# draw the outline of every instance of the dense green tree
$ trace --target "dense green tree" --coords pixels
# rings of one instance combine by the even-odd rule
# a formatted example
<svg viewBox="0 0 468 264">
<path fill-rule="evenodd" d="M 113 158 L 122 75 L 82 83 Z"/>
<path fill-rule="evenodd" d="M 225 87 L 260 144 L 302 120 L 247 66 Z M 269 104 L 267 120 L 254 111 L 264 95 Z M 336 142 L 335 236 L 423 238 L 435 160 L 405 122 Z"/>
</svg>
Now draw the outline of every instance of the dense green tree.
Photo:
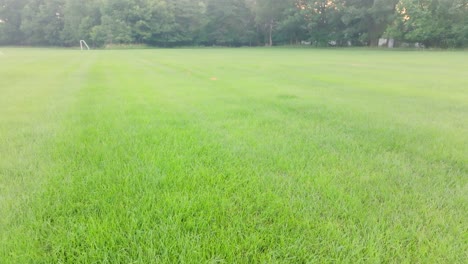
<svg viewBox="0 0 468 264">
<path fill-rule="evenodd" d="M 350 42 L 354 45 L 376 45 L 381 37 L 394 38 L 401 42 L 421 43 L 428 47 L 468 47 L 468 0 L 79 0 L 0 0 L 0 45 L 56 45 L 69 46 L 78 45 L 80 39 L 85 39 L 95 46 L 138 43 L 162 46 L 201 45 L 227 45 L 231 46 L 250 45 L 296 44 L 303 40 L 311 42 L 316 45 L 346 45 Z"/>
<path fill-rule="evenodd" d="M 61 35 L 64 25 L 64 12 L 65 0 L 30 0 L 25 6 L 22 13 L 22 18 L 21 29 L 25 36 L 24 43 L 34 45 L 62 45 Z"/>
<path fill-rule="evenodd" d="M 101 19 L 100 6 L 101 1 L 97 0 L 83 0 L 79 1 L 73 0 L 67 0 L 64 7 L 64 27 L 61 33 L 61 37 L 63 42 L 63 45 L 70 46 L 76 45 L 82 39 L 86 40 L 90 40 L 91 36 L 92 28 L 96 25 L 100 24 Z"/>
<path fill-rule="evenodd" d="M 297 44 L 303 41 L 310 39 L 308 32 L 308 26 L 311 21 L 310 10 L 308 10 L 308 6 L 305 0 L 298 0 L 294 5 L 286 9 L 283 13 L 283 19 L 279 22 L 278 26 L 278 30 L 283 42 L 291 44 Z"/>
<path fill-rule="evenodd" d="M 418 42 L 423 44 L 428 47 L 434 46 L 445 47 L 461 47 L 467 45 L 468 37 L 468 0 L 401 0 L 397 7 L 397 13 L 398 17 L 393 25 L 387 29 L 387 35 L 394 37 L 402 41 L 411 42 Z"/>
<path fill-rule="evenodd" d="M 171 34 L 175 26 L 175 18 L 171 8 L 167 1 L 163 0 L 159 0 L 155 1 L 148 1 L 148 5 L 147 8 L 149 12 L 149 20 L 145 21 L 141 21 L 139 25 L 137 26 L 139 31 L 147 33 L 144 35 L 143 42 L 153 45 L 158 45 L 167 46 L 171 38 Z"/>
<path fill-rule="evenodd" d="M 273 35 L 276 28 L 284 16 L 285 10 L 294 6 L 294 0 L 257 0 L 255 8 L 256 17 L 256 21 L 259 28 L 263 31 L 265 38 L 265 43 L 268 47 L 273 45 Z"/>
<path fill-rule="evenodd" d="M 91 34 L 92 41 L 98 45 L 107 44 L 126 44 L 134 42 L 136 40 L 132 36 L 132 29 L 133 23 L 139 20 L 138 14 L 134 9 L 140 9 L 136 0 L 104 0 L 100 10 L 102 16 L 100 25 L 93 27 Z"/>
<path fill-rule="evenodd" d="M 253 17 L 244 0 L 208 0 L 206 15 L 208 21 L 204 29 L 207 44 L 223 45 L 232 45 L 236 46 L 243 45 L 250 45 L 254 40 L 255 32 L 253 22 Z"/>
<path fill-rule="evenodd" d="M 22 42 L 24 37 L 20 28 L 21 28 L 22 18 L 21 14 L 24 7 L 27 3 L 27 0 L 0 0 L 0 44 L 6 45 L 17 44 Z"/>
<path fill-rule="evenodd" d="M 308 38 L 313 44 L 321 46 L 328 45 L 329 43 L 340 44 L 344 43 L 343 30 L 343 23 L 341 20 L 341 9 L 340 2 L 334 2 L 327 0 L 302 0 L 299 6 L 307 21 L 306 26 L 307 34 Z"/>
<path fill-rule="evenodd" d="M 169 46 L 180 45 L 190 45 L 195 43 L 197 39 L 197 35 L 200 34 L 204 24 L 205 5 L 205 1 L 189 0 L 168 0 L 167 2 L 170 18 L 166 26 L 170 30 L 167 30 L 165 36 L 166 38 L 164 43 Z"/>
<path fill-rule="evenodd" d="M 379 38 L 383 35 L 388 26 L 395 18 L 395 8 L 399 0 L 342 0 L 341 2 L 343 6 L 343 13 L 342 20 L 346 27 L 344 31 L 345 36 L 351 40 L 356 44 L 371 45 L 376 46 Z"/>
</svg>

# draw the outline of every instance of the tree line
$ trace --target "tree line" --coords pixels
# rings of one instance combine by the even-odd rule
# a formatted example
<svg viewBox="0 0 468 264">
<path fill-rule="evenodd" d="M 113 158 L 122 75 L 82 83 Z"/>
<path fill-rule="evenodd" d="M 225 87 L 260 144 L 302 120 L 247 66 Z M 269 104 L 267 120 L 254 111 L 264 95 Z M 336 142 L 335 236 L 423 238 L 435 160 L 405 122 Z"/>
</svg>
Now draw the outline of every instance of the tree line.
<svg viewBox="0 0 468 264">
<path fill-rule="evenodd" d="M 78 0 L 0 0 L 0 45 L 76 46 L 82 38 L 95 47 L 113 44 L 143 44 L 168 47 L 190 45 L 249 46 L 294 44 L 305 43 L 318 46 L 336 45 L 341 46 L 376 46 L 379 38 L 392 38 L 399 42 L 420 43 L 428 47 L 468 47 L 468 0 Z"/>
</svg>

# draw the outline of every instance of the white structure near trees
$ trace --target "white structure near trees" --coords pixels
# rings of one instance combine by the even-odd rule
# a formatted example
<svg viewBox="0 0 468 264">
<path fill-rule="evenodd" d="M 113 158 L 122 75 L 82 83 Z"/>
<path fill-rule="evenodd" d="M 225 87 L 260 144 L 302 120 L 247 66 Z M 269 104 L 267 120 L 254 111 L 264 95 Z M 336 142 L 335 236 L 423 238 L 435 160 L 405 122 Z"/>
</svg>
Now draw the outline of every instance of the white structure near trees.
<svg viewBox="0 0 468 264">
<path fill-rule="evenodd" d="M 380 47 L 384 47 L 393 48 L 395 44 L 395 40 L 391 38 L 389 39 L 384 38 L 380 38 L 378 41 L 378 46 Z"/>
<path fill-rule="evenodd" d="M 80 46 L 81 50 L 85 50 L 84 49 L 85 46 L 87 50 L 91 50 L 90 49 L 88 45 L 85 40 L 80 40 Z"/>
</svg>

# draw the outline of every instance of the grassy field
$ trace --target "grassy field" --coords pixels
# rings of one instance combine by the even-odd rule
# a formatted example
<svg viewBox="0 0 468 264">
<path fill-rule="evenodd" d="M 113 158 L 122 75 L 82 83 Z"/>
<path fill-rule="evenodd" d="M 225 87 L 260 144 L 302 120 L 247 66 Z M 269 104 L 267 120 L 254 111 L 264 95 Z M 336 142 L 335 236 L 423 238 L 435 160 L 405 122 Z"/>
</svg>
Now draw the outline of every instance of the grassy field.
<svg viewBox="0 0 468 264">
<path fill-rule="evenodd" d="M 0 48 L 0 263 L 309 263 L 466 263 L 468 254 L 468 52 L 422 52 L 364 50 L 262 49 L 202 49 L 90 51 Z"/>
</svg>

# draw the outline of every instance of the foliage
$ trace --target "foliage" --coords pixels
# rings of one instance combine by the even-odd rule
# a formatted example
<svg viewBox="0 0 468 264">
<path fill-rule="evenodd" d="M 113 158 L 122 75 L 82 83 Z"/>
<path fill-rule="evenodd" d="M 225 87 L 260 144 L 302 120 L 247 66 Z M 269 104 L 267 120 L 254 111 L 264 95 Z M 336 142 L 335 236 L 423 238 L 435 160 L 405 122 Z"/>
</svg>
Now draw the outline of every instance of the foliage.
<svg viewBox="0 0 468 264">
<path fill-rule="evenodd" d="M 394 38 L 402 42 L 418 42 L 427 46 L 448 47 L 464 47 L 468 45 L 468 0 L 462 0 L 85 0 L 81 1 L 69 0 L 0 0 L 0 44 L 74 46 L 81 39 L 90 40 L 95 47 L 111 44 L 145 44 L 161 46 L 200 45 L 215 45 L 232 46 L 255 45 L 296 44 L 304 40 L 320 46 L 329 45 L 367 45 L 376 46 L 380 37 Z"/>
<path fill-rule="evenodd" d="M 468 41 L 468 0 L 402 0 L 399 4 L 397 10 L 398 17 L 393 26 L 388 29 L 400 39 L 404 41 L 415 42 L 420 42 L 426 46 L 447 47 L 462 47 L 467 45 Z"/>
</svg>

